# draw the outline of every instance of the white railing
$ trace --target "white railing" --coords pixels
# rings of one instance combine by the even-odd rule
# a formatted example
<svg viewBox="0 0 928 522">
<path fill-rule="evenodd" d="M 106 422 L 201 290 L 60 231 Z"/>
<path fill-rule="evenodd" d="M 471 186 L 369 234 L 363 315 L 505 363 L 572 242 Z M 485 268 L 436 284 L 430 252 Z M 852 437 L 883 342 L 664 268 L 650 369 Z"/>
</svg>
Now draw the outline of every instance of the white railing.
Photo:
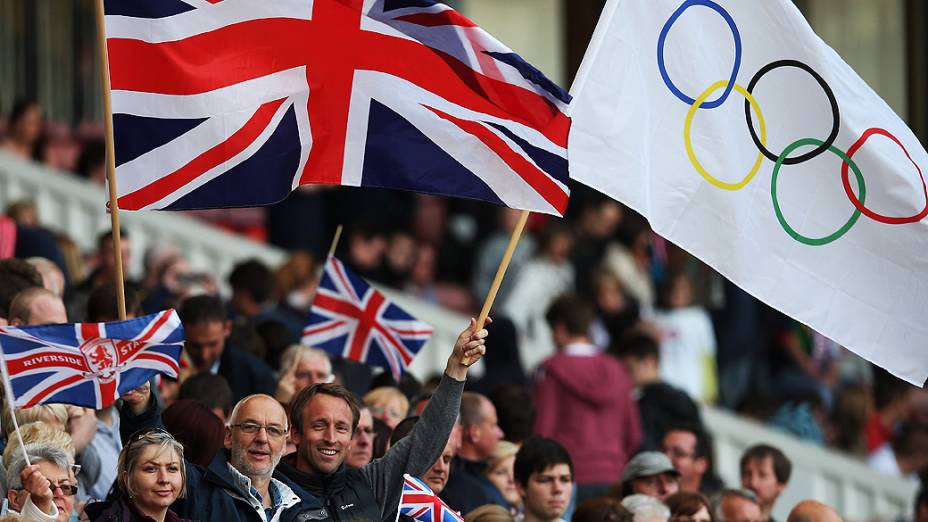
<svg viewBox="0 0 928 522">
<path fill-rule="evenodd" d="M 789 483 L 776 505 L 773 515 L 778 520 L 785 520 L 790 508 L 800 500 L 815 499 L 834 507 L 850 522 L 865 522 L 877 519 L 890 521 L 911 514 L 917 487 L 908 481 L 875 473 L 866 464 L 836 452 L 803 442 L 794 437 L 718 409 L 704 408 L 703 413 L 704 422 L 715 437 L 716 467 L 723 480 L 730 486 L 740 485 L 739 460 L 743 451 L 754 444 L 766 443 L 781 449 L 792 462 L 793 468 Z"/>
<path fill-rule="evenodd" d="M 37 205 L 41 224 L 53 230 L 67 233 L 86 252 L 93 251 L 97 234 L 110 229 L 110 217 L 105 211 L 106 194 L 104 188 L 86 181 L 70 173 L 53 170 L 0 152 L 0 212 L 13 201 L 28 199 Z M 233 235 L 184 215 L 158 211 L 124 212 L 120 214 L 121 226 L 129 236 L 132 246 L 130 275 L 141 276 L 143 252 L 151 245 L 170 243 L 179 247 L 197 271 L 207 271 L 215 275 L 224 289 L 226 277 L 236 262 L 250 258 L 257 258 L 273 267 L 282 263 L 286 253 L 278 249 Z M 442 372 L 449 352 L 460 330 L 467 326 L 467 318 L 407 295 L 386 291 L 413 315 L 424 317 L 435 329 L 435 334 L 413 363 L 412 370 L 415 375 L 423 377 Z"/>
<path fill-rule="evenodd" d="M 803 498 L 814 498 L 834 506 L 846 516 L 849 522 L 865 521 L 877 516 L 891 518 L 910 513 L 916 487 L 906 481 L 880 476 L 861 463 L 836 453 L 801 442 L 794 438 L 720 410 L 706 409 L 703 417 L 715 436 L 717 456 L 717 469 L 727 484 L 738 485 L 738 461 L 744 449 L 759 442 L 766 442 L 782 449 L 792 459 L 794 470 L 789 484 L 775 511 L 776 519 L 785 520 L 788 508 Z M 0 153 L 0 211 L 14 200 L 28 198 L 37 204 L 41 222 L 50 228 L 66 232 L 86 250 L 92 250 L 98 233 L 109 228 L 109 217 L 104 211 L 105 194 L 103 188 L 80 179 L 68 173 L 59 172 Z M 188 217 L 167 212 L 123 212 L 120 219 L 129 233 L 135 250 L 131 272 L 137 275 L 141 272 L 141 254 L 148 246 L 162 242 L 172 243 L 182 248 L 196 270 L 210 271 L 222 280 L 235 263 L 245 258 L 258 258 L 272 266 L 278 265 L 286 255 L 283 251 L 229 234 Z M 435 334 L 413 363 L 411 370 L 416 377 L 425 378 L 444 369 L 446 359 L 458 333 L 466 326 L 468 318 L 402 293 L 384 291 L 403 307 L 435 328 Z M 479 362 L 474 374 L 483 372 Z"/>
<path fill-rule="evenodd" d="M 110 229 L 110 217 L 104 209 L 108 199 L 103 187 L 88 182 L 70 173 L 52 170 L 31 162 L 24 161 L 0 152 L 0 208 L 5 209 L 11 202 L 23 199 L 31 200 L 37 205 L 40 222 L 51 229 L 67 233 L 84 251 L 93 251 L 98 234 Z M 120 226 L 128 233 L 132 248 L 130 274 L 137 276 L 141 274 L 143 253 L 151 245 L 168 242 L 178 246 L 196 269 L 209 271 L 222 281 L 236 262 L 248 258 L 257 258 L 272 266 L 279 265 L 285 256 L 282 251 L 226 233 L 189 217 L 168 212 L 124 212 L 120 212 Z"/>
</svg>

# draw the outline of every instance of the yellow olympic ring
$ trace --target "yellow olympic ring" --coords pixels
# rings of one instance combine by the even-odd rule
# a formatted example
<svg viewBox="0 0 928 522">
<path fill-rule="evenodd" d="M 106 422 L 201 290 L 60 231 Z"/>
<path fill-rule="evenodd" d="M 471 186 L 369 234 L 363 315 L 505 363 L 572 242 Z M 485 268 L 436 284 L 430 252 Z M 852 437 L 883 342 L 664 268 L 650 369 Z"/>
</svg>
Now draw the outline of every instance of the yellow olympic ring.
<svg viewBox="0 0 928 522">
<path fill-rule="evenodd" d="M 691 127 L 696 112 L 707 98 L 714 92 L 727 86 L 729 82 L 728 80 L 721 80 L 713 84 L 698 97 L 691 106 L 686 117 L 684 127 L 684 143 L 690 162 L 703 178 L 716 187 L 727 190 L 736 191 L 741 189 L 748 184 L 758 171 L 764 158 L 763 153 L 759 153 L 753 166 L 744 179 L 737 183 L 727 183 L 716 178 L 706 171 L 697 158 L 691 143 Z M 765 122 L 759 105 L 754 97 L 742 86 L 736 83 L 733 88 L 746 99 L 755 113 L 760 127 L 760 141 L 766 147 L 766 137 Z"/>
</svg>

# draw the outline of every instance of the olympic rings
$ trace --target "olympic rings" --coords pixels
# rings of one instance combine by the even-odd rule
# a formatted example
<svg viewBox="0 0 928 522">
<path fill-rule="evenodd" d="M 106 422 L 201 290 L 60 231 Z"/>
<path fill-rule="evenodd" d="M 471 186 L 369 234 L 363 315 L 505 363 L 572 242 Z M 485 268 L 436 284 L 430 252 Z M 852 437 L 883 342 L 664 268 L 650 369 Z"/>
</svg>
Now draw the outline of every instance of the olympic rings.
<svg viewBox="0 0 928 522">
<path fill-rule="evenodd" d="M 777 180 L 780 168 L 784 165 L 788 155 L 799 147 L 806 145 L 815 145 L 820 147 L 824 142 L 814 138 L 803 138 L 787 146 L 777 159 L 772 173 L 771 184 L 771 193 L 775 214 L 780 224 L 791 237 L 800 242 L 812 246 L 821 246 L 832 242 L 838 239 L 850 230 L 861 216 L 861 210 L 857 207 L 848 221 L 835 232 L 820 238 L 812 238 L 801 234 L 794 230 L 786 221 L 780 208 L 776 194 Z M 857 179 L 861 202 L 865 200 L 866 192 L 864 179 L 858 167 L 849 156 L 835 147 L 831 146 L 827 149 L 842 159 L 845 165 L 850 165 Z M 841 170 L 846 173 L 846 168 Z"/>
<path fill-rule="evenodd" d="M 667 35 L 672 26 L 685 10 L 694 5 L 701 5 L 716 11 L 728 24 L 734 37 L 735 51 L 735 58 L 731 74 L 726 87 L 722 94 L 715 100 L 703 103 L 699 108 L 710 109 L 718 107 L 727 100 L 736 81 L 741 64 L 742 48 L 740 33 L 731 15 L 723 8 L 711 0 L 686 0 L 670 17 L 663 27 L 658 38 L 657 53 L 657 61 L 660 73 L 668 89 L 679 99 L 688 105 L 692 105 L 695 100 L 691 98 L 678 89 L 669 77 L 664 60 L 664 48 Z"/>
<path fill-rule="evenodd" d="M 732 85 L 726 80 L 720 80 L 709 87 L 693 102 L 686 116 L 684 127 L 684 142 L 689 159 L 699 173 L 711 184 L 721 189 L 735 191 L 739 190 L 749 183 L 759 169 L 764 159 L 763 154 L 759 153 L 753 166 L 746 176 L 739 182 L 731 183 L 721 181 L 709 174 L 697 159 L 691 141 L 691 127 L 696 112 L 703 102 L 714 92 L 723 87 L 731 91 Z M 766 143 L 766 130 L 763 116 L 759 105 L 752 95 L 740 84 L 733 84 L 734 89 L 745 98 L 746 102 L 754 109 L 757 114 L 761 135 L 760 139 L 762 143 Z"/>
<path fill-rule="evenodd" d="M 833 120 L 832 130 L 822 145 L 807 153 L 793 158 L 786 158 L 782 164 L 793 165 L 805 162 L 819 155 L 833 145 L 838 135 L 840 124 L 840 116 L 837 101 L 832 90 L 826 81 L 813 69 L 805 63 L 795 60 L 778 60 L 764 66 L 752 78 L 747 88 L 748 92 L 752 93 L 758 82 L 765 74 L 777 68 L 784 67 L 796 67 L 809 73 L 820 85 L 828 98 L 831 108 Z M 763 143 L 759 140 L 754 130 L 749 106 L 746 100 L 745 105 L 745 114 L 749 131 L 754 142 L 763 155 L 772 161 L 777 161 L 778 157 L 767 149 Z"/>
<path fill-rule="evenodd" d="M 921 221 L 928 213 L 928 188 L 923 174 L 921 170 L 911 157 L 901 142 L 889 132 L 880 128 L 871 128 L 866 130 L 860 138 L 848 149 L 848 157 L 852 157 L 872 135 L 881 135 L 887 137 L 898 145 L 919 173 L 923 187 L 926 200 L 925 208 L 917 214 L 906 217 L 892 217 L 879 214 L 865 207 L 862 201 L 858 199 L 851 189 L 847 170 L 847 164 L 842 164 L 842 181 L 847 195 L 856 208 L 873 220 L 887 224 L 903 224 Z"/>
<path fill-rule="evenodd" d="M 685 0 L 670 16 L 661 29 L 657 41 L 657 63 L 662 80 L 673 95 L 689 106 L 684 123 L 684 144 L 689 160 L 698 173 L 712 185 L 725 190 L 737 191 L 747 185 L 757 173 L 765 157 L 775 163 L 772 173 L 771 192 L 775 214 L 781 226 L 793 239 L 808 245 L 818 246 L 827 244 L 840 238 L 855 225 L 861 214 L 884 224 L 902 224 L 919 222 L 928 216 L 928 185 L 920 167 L 912 158 L 900 140 L 883 128 L 868 128 L 846 153 L 834 146 L 841 127 L 840 111 L 834 91 L 821 75 L 806 63 L 792 59 L 776 60 L 764 66 L 752 77 L 746 89 L 736 82 L 742 61 L 742 44 L 740 32 L 731 14 L 713 0 Z M 835 232 L 820 238 L 812 238 L 798 233 L 788 224 L 781 211 L 777 197 L 777 178 L 783 165 L 798 165 L 816 157 L 828 150 L 842 159 L 841 174 L 844 191 L 856 209 L 848 221 Z M 713 83 L 694 100 L 685 94 L 671 81 L 664 59 L 665 44 L 669 31 L 685 11 L 694 6 L 704 6 L 714 11 L 725 20 L 731 31 L 735 46 L 735 58 L 730 78 Z M 764 118 L 759 104 L 752 93 L 763 76 L 781 67 L 794 67 L 809 73 L 820 86 L 828 99 L 833 119 L 831 131 L 824 141 L 816 138 L 802 138 L 786 147 L 778 157 L 766 148 L 767 133 Z M 745 118 L 751 138 L 759 152 L 756 161 L 745 177 L 737 183 L 724 182 L 711 175 L 697 159 L 692 143 L 691 132 L 696 110 L 717 108 L 727 100 L 733 89 L 744 97 Z M 853 159 L 854 154 L 874 135 L 885 136 L 898 145 L 919 174 L 925 199 L 925 207 L 915 215 L 900 217 L 887 216 L 868 209 L 864 203 L 866 190 L 864 178 Z M 859 198 L 851 188 L 848 172 L 849 165 L 856 175 L 859 191 Z M 788 155 L 800 147 L 815 145 L 812 150 L 794 157 Z M 755 130 L 751 111 L 756 114 L 760 129 L 760 137 Z M 721 88 L 723 92 L 715 100 L 707 101 L 708 97 Z"/>
</svg>

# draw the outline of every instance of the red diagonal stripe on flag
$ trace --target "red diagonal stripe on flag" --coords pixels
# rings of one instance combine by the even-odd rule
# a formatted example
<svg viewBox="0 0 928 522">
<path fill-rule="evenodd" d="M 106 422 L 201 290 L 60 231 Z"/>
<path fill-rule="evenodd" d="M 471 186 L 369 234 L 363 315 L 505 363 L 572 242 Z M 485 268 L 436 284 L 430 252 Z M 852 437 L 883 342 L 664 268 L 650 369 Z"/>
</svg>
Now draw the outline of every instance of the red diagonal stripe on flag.
<svg viewBox="0 0 928 522">
<path fill-rule="evenodd" d="M 340 327 L 346 324 L 346 321 L 335 321 L 330 324 L 320 326 L 313 328 L 308 328 L 304 329 L 303 334 L 304 337 L 320 333 Z"/>
<path fill-rule="evenodd" d="M 281 99 L 263 104 L 242 127 L 226 140 L 203 153 L 179 169 L 135 191 L 120 197 L 118 201 L 120 208 L 136 210 L 156 202 L 178 190 L 206 172 L 239 154 L 253 142 L 269 124 L 277 110 L 286 99 Z"/>
<path fill-rule="evenodd" d="M 513 151 L 509 145 L 498 136 L 479 123 L 458 118 L 430 106 L 422 105 L 438 116 L 454 124 L 464 131 L 474 136 L 499 155 L 502 160 L 554 208 L 562 215 L 566 210 L 569 196 L 565 191 L 543 172 L 525 158 Z"/>
<path fill-rule="evenodd" d="M 447 25 L 465 27 L 477 27 L 477 25 L 454 10 L 449 9 L 444 11 L 435 13 L 425 13 L 413 14 L 396 17 L 395 20 L 403 21 L 427 27 L 442 26 Z"/>
<path fill-rule="evenodd" d="M 23 407 L 27 408 L 32 407 L 40 403 L 45 398 L 51 395 L 61 389 L 78 382 L 84 380 L 83 376 L 78 375 L 67 378 L 52 385 L 42 391 L 35 396 L 27 403 Z"/>
</svg>

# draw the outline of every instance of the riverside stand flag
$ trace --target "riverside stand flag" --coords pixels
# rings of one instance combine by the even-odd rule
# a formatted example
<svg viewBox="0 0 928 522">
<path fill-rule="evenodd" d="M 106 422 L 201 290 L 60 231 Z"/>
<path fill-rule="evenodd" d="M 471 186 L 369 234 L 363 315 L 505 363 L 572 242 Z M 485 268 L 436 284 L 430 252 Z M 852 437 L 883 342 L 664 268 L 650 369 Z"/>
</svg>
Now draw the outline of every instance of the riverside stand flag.
<svg viewBox="0 0 928 522">
<path fill-rule="evenodd" d="M 46 403 L 68 403 L 101 410 L 113 404 L 120 396 L 137 388 L 160 372 L 177 379 L 183 340 L 183 329 L 176 311 L 172 309 L 129 320 L 106 323 L 59 324 L 23 327 L 0 327 L 0 350 L 3 356 L 4 378 L 8 377 L 16 408 L 26 408 Z"/>
<path fill-rule="evenodd" d="M 924 316 L 928 304 L 928 198 L 923 171 L 928 165 L 928 155 L 910 130 L 876 93 L 813 31 L 794 4 L 787 0 L 744 1 L 740 0 L 612 0 L 607 3 L 573 87 L 572 128 L 569 147 L 571 177 L 605 193 L 647 216 L 656 232 L 688 250 L 753 295 L 911 383 L 922 386 L 928 376 L 928 323 Z"/>
<path fill-rule="evenodd" d="M 188 209 L 267 205 L 282 200 L 299 184 L 329 184 L 392 188 L 481 200 L 517 208 L 562 216 L 568 201 L 566 146 L 570 121 L 564 113 L 570 96 L 511 50 L 449 7 L 429 0 L 223 0 L 105 0 L 105 29 L 111 81 L 118 201 L 120 209 Z"/>
</svg>

